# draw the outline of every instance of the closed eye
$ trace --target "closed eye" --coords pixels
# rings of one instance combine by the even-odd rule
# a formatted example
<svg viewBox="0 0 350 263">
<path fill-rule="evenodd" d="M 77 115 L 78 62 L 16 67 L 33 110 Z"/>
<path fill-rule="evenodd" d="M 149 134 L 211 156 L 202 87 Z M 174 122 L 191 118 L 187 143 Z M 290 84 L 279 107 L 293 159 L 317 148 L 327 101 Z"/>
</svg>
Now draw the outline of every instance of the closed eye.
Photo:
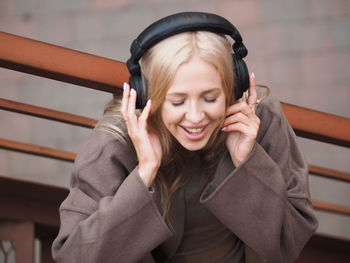
<svg viewBox="0 0 350 263">
<path fill-rule="evenodd" d="M 172 105 L 176 107 L 176 106 L 180 106 L 184 104 L 184 101 L 180 101 L 182 102 L 171 102 Z"/>
<path fill-rule="evenodd" d="M 217 98 L 211 99 L 209 99 L 205 98 L 205 100 L 204 98 L 205 102 L 213 103 L 216 102 Z"/>
</svg>

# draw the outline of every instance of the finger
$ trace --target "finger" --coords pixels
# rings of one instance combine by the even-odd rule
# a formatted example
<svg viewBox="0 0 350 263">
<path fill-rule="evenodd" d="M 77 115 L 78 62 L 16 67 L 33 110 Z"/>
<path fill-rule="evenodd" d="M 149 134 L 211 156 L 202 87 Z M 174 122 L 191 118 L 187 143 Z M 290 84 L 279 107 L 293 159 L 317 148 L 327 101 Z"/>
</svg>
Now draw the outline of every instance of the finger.
<svg viewBox="0 0 350 263">
<path fill-rule="evenodd" d="M 130 94 L 127 107 L 127 113 L 128 117 L 131 116 L 135 115 L 136 105 L 136 99 L 137 95 L 135 90 L 133 89 L 131 89 L 130 92 Z"/>
<path fill-rule="evenodd" d="M 129 98 L 130 86 L 126 83 L 124 83 L 123 86 L 123 93 L 121 105 L 121 113 L 124 120 L 127 120 L 126 112 L 128 104 Z"/>
<path fill-rule="evenodd" d="M 223 121 L 222 127 L 224 127 L 234 123 L 238 123 L 239 122 L 245 125 L 249 126 L 253 122 L 251 118 L 250 118 L 246 115 L 241 112 L 239 112 L 237 113 L 229 116 L 225 118 L 224 123 Z"/>
<path fill-rule="evenodd" d="M 241 133 L 244 137 L 249 138 L 256 138 L 258 130 L 258 129 L 242 124 L 244 123 L 236 122 L 238 123 L 231 124 L 223 128 L 222 131 L 227 132 L 237 132 Z"/>
<path fill-rule="evenodd" d="M 137 95 L 135 90 L 133 89 L 130 90 L 130 95 L 127 107 L 126 113 L 128 122 L 127 123 L 128 128 L 130 128 L 130 132 L 138 130 L 137 129 L 136 124 L 137 126 L 137 117 L 135 113 L 136 109 L 136 97 Z"/>
<path fill-rule="evenodd" d="M 227 117 L 231 115 L 233 115 L 239 112 L 241 112 L 248 116 L 252 116 L 253 111 L 252 110 L 248 105 L 246 102 L 242 101 L 228 107 L 226 111 L 225 116 Z"/>
<path fill-rule="evenodd" d="M 253 72 L 250 76 L 250 81 L 249 94 L 247 102 L 250 108 L 251 107 L 254 111 L 255 109 L 255 108 L 257 100 L 257 94 L 255 82 L 255 75 Z"/>
<path fill-rule="evenodd" d="M 243 134 L 246 134 L 248 130 L 248 126 L 247 126 L 242 123 L 233 123 L 235 124 L 231 124 L 227 126 L 223 127 L 225 128 L 220 129 L 225 132 L 239 132 Z"/>
<path fill-rule="evenodd" d="M 222 126 L 224 128 L 233 124 L 241 123 L 242 124 L 246 126 L 247 128 L 252 129 L 258 130 L 260 125 L 260 119 L 256 116 L 252 118 L 248 117 L 245 115 L 241 113 L 237 114 L 227 117 L 223 123 Z"/>
<path fill-rule="evenodd" d="M 148 100 L 145 107 L 142 112 L 139 118 L 139 121 L 142 126 L 142 128 L 146 128 L 147 124 L 147 120 L 149 116 L 151 109 L 151 100 Z"/>
</svg>

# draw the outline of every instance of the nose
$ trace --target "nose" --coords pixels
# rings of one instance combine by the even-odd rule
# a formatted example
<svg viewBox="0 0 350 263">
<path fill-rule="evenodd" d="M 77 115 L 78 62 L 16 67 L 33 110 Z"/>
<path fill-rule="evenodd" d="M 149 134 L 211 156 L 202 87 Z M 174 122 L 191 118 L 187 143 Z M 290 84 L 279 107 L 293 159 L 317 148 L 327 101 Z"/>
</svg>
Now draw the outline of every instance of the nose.
<svg viewBox="0 0 350 263">
<path fill-rule="evenodd" d="M 200 107 L 197 103 L 191 103 L 186 113 L 186 117 L 190 122 L 194 124 L 198 124 L 203 120 L 204 114 L 203 110 Z"/>
</svg>

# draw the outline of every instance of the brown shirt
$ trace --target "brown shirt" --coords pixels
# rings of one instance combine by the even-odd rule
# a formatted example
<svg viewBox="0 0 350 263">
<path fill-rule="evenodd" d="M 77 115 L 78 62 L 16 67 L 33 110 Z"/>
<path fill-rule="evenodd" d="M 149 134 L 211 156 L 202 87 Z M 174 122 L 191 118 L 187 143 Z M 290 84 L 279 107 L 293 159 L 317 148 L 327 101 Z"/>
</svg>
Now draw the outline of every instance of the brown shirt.
<svg viewBox="0 0 350 263">
<path fill-rule="evenodd" d="M 202 171 L 202 167 L 198 155 L 194 154 L 186 155 L 186 160 L 188 164 L 187 180 L 184 187 L 185 205 L 185 212 L 184 233 L 180 245 L 175 254 L 167 263 L 190 263 L 207 262 L 210 258 L 210 262 L 223 263 L 244 263 L 244 246 L 240 240 L 223 224 L 199 201 L 201 186 L 203 183 L 205 174 Z"/>
</svg>

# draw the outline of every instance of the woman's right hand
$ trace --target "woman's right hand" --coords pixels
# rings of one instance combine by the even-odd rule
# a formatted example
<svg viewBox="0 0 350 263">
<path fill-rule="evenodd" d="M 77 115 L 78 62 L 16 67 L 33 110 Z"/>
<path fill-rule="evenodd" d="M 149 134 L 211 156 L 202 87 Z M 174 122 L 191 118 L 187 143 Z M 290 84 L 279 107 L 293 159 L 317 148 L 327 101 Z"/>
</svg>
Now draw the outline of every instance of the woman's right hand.
<svg viewBox="0 0 350 263">
<path fill-rule="evenodd" d="M 151 108 L 151 101 L 149 100 L 138 118 L 135 112 L 136 110 L 136 99 L 137 95 L 135 90 L 131 89 L 127 83 L 124 83 L 123 90 L 124 88 L 121 109 L 122 116 L 125 121 L 129 135 L 136 151 L 139 164 L 138 172 L 146 187 L 150 187 L 156 175 L 161 163 L 162 154 L 162 150 L 160 141 L 156 134 L 147 129 L 147 121 Z"/>
</svg>

